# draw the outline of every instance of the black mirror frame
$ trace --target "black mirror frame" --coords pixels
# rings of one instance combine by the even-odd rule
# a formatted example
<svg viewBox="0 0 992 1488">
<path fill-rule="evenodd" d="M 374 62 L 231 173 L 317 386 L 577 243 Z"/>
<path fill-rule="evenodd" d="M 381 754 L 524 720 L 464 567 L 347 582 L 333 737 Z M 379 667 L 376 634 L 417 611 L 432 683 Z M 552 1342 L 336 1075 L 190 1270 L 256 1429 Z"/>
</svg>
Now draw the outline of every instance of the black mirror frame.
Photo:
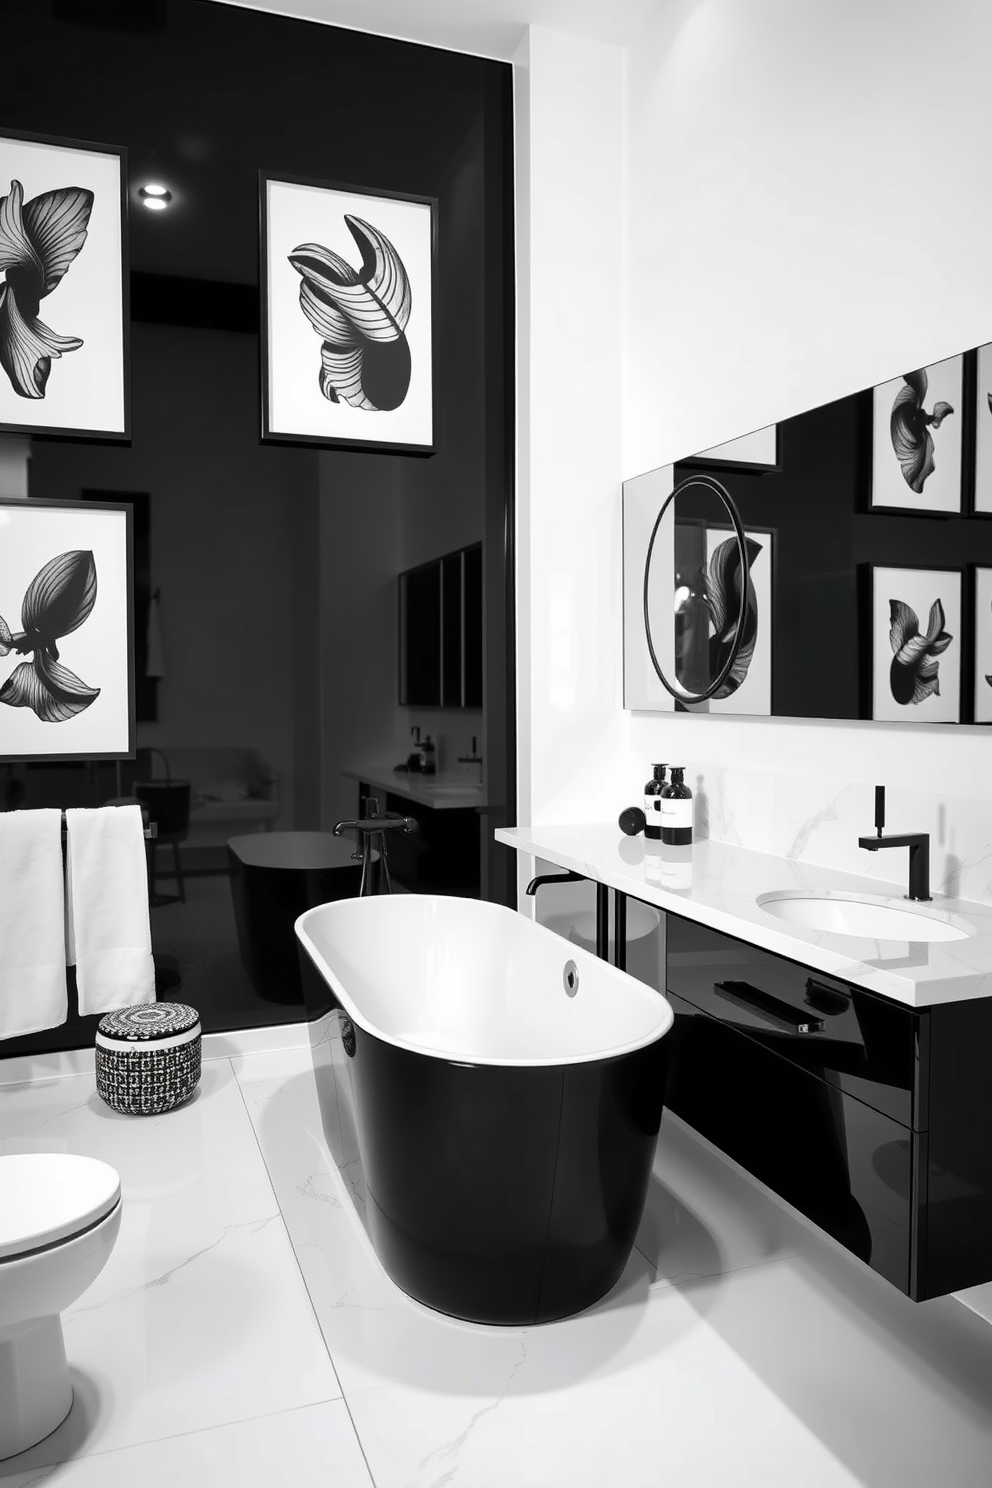
<svg viewBox="0 0 992 1488">
<path fill-rule="evenodd" d="M 740 515 L 732 496 L 720 482 L 708 475 L 689 475 L 676 485 L 664 502 L 655 521 L 646 550 L 643 585 L 643 616 L 645 636 L 651 660 L 659 680 L 668 693 L 677 701 L 688 705 L 705 702 L 716 694 L 728 678 L 738 655 L 747 607 L 747 581 L 741 583 L 740 607 L 731 652 L 721 672 L 704 692 L 695 693 L 677 690 L 666 678 L 659 664 L 653 643 L 648 605 L 648 583 L 655 539 L 664 515 L 677 496 L 691 486 L 701 486 L 717 496 L 723 503 L 730 517 L 737 541 L 742 575 L 747 575 L 748 568 L 745 535 Z"/>
</svg>

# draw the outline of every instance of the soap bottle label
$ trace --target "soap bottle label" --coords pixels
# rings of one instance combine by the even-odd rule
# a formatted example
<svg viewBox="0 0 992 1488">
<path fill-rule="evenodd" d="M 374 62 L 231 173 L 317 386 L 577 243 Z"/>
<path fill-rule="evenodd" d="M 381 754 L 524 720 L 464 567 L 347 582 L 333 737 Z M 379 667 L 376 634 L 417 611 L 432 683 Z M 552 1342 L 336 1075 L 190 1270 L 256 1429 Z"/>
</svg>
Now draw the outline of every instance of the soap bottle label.
<svg viewBox="0 0 992 1488">
<path fill-rule="evenodd" d="M 652 839 L 660 839 L 662 820 L 661 814 L 662 804 L 660 796 L 644 794 L 643 807 L 646 820 L 645 835 Z"/>
<path fill-rule="evenodd" d="M 692 799 L 669 798 L 663 798 L 659 801 L 661 821 L 661 827 L 669 829 L 691 829 L 693 824 L 693 803 Z"/>
</svg>

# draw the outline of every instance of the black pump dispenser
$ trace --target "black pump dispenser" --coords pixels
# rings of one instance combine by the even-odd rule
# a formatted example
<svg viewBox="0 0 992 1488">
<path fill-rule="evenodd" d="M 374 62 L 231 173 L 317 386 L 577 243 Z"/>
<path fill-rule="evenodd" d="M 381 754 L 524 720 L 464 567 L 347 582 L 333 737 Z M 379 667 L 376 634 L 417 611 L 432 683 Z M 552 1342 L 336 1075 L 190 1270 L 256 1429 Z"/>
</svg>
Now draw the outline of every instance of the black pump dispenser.
<svg viewBox="0 0 992 1488">
<path fill-rule="evenodd" d="M 671 781 L 664 789 L 659 803 L 662 844 L 670 846 L 685 846 L 691 844 L 693 839 L 692 825 L 693 819 L 692 792 L 684 783 L 684 768 L 672 766 L 671 771 Z"/>
<path fill-rule="evenodd" d="M 661 800 L 665 787 L 665 773 L 668 768 L 666 764 L 654 764 L 652 779 L 647 782 L 644 788 L 645 838 L 660 841 L 662 836 L 661 811 Z"/>
</svg>

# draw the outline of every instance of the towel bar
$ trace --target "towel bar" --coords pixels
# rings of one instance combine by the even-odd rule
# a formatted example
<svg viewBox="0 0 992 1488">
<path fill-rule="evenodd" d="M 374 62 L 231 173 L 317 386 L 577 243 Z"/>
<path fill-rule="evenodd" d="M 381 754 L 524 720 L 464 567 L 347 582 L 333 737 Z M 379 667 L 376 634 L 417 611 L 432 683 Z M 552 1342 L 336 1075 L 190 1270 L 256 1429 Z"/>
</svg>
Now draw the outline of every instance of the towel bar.
<svg viewBox="0 0 992 1488">
<path fill-rule="evenodd" d="M 157 823 L 153 822 L 143 827 L 143 835 L 146 840 L 151 840 L 157 838 L 158 832 L 158 828 Z M 67 830 L 66 825 L 65 812 L 63 809 L 61 826 L 62 836 L 64 845 Z"/>
</svg>

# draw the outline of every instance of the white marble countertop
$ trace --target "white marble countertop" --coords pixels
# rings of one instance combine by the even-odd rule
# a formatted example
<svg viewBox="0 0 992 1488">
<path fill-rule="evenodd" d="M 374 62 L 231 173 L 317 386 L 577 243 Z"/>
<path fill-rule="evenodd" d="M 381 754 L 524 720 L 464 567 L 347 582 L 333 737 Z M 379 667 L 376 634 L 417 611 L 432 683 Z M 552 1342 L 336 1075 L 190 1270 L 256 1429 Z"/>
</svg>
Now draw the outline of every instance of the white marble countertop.
<svg viewBox="0 0 992 1488">
<path fill-rule="evenodd" d="M 937 895 L 924 909 L 966 920 L 976 933 L 966 938 L 942 942 L 872 940 L 785 923 L 768 914 L 756 901 L 764 894 L 799 890 L 889 897 L 894 904 L 904 907 L 905 882 L 886 884 L 839 871 L 711 841 L 697 842 L 692 848 L 670 849 L 622 834 L 616 825 L 601 824 L 498 828 L 495 839 L 666 910 L 882 994 L 908 1006 L 919 1007 L 992 995 L 992 907 Z M 906 867 L 906 853 L 893 850 L 893 866 Z M 665 887 L 659 876 L 682 883 L 682 888 Z"/>
<path fill-rule="evenodd" d="M 342 773 L 346 776 L 435 809 L 458 809 L 482 807 L 486 805 L 486 796 L 480 784 L 473 782 L 471 775 L 454 772 L 439 772 L 432 776 L 426 776 L 415 772 L 397 771 L 388 764 L 367 764 L 344 769 Z"/>
</svg>

